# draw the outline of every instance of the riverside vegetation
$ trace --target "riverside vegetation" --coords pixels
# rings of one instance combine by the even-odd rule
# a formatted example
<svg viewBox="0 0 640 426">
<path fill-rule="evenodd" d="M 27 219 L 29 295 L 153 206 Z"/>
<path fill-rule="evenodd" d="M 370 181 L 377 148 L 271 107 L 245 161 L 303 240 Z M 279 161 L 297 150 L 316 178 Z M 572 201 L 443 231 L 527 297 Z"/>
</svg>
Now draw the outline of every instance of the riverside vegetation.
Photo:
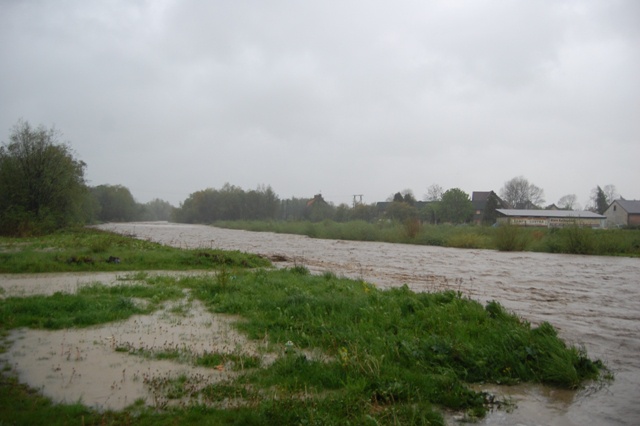
<svg viewBox="0 0 640 426">
<path fill-rule="evenodd" d="M 640 229 L 595 229 L 572 226 L 564 228 L 525 228 L 514 226 L 495 226 L 455 225 L 443 224 L 439 225 L 423 224 L 416 220 L 409 220 L 403 223 L 398 221 L 381 221 L 374 223 L 363 221 L 339 222 L 327 220 L 321 222 L 299 221 L 223 221 L 215 222 L 216 226 L 233 229 L 241 229 L 260 232 L 272 232 L 305 235 L 316 238 L 415 244 L 460 248 L 493 249 L 504 251 L 528 251 L 554 253 L 601 255 L 640 256 Z"/>
<path fill-rule="evenodd" d="M 276 361 L 264 364 L 259 357 L 232 358 L 227 354 L 192 355 L 186 346 L 169 353 L 145 353 L 117 347 L 130 356 L 157 357 L 214 368 L 224 359 L 233 361 L 238 375 L 227 381 L 202 387 L 193 386 L 192 378 L 180 377 L 149 385 L 166 400 L 189 399 L 186 405 L 149 406 L 141 399 L 122 411 L 99 411 L 77 404 L 56 404 L 16 380 L 7 366 L 0 378 L 0 423 L 5 424 L 339 424 L 406 424 L 443 425 L 443 410 L 461 412 L 469 421 L 484 416 L 488 410 L 510 405 L 468 385 L 476 383 L 511 384 L 529 382 L 574 389 L 591 380 L 604 380 L 610 376 L 600 361 L 590 359 L 583 348 L 568 345 L 559 338 L 553 326 L 546 322 L 534 327 L 494 301 L 484 306 L 455 292 L 415 293 L 405 287 L 383 291 L 364 281 L 341 278 L 330 272 L 312 276 L 303 265 L 274 271 L 265 259 L 245 253 L 173 249 L 152 243 L 92 230 L 77 230 L 35 239 L 0 239 L 0 253 L 4 272 L 62 271 L 85 270 L 218 269 L 217 275 L 151 276 L 139 271 L 134 282 L 109 287 L 96 283 L 71 294 L 57 293 L 51 296 L 8 297 L 0 300 L 0 332 L 4 335 L 3 350 L 8 350 L 8 331 L 20 327 L 47 329 L 85 327 L 153 312 L 164 303 L 190 297 L 198 299 L 214 313 L 230 313 L 242 318 L 235 326 L 249 338 L 265 340 Z M 93 262 L 69 262 L 71 258 L 91 258 Z M 119 264 L 108 262 L 109 256 L 121 259 Z M 136 300 L 148 301 L 141 305 Z"/>
</svg>

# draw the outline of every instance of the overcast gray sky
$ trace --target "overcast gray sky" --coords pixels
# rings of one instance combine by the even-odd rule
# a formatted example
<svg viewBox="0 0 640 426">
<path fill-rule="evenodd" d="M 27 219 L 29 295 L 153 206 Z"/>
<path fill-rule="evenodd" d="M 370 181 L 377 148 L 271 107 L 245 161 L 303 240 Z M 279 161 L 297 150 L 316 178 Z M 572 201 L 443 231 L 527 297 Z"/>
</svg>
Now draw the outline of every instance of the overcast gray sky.
<svg viewBox="0 0 640 426">
<path fill-rule="evenodd" d="M 500 190 L 506 181 L 521 175 L 544 190 L 547 204 L 573 193 L 584 207 L 594 186 L 613 184 L 626 199 L 640 199 L 640 0 L 432 1 L 325 0 L 321 1 L 71 0 L 0 0 L 0 141 L 7 142 L 12 127 L 20 119 L 58 129 L 86 164 L 89 184 L 122 184 L 142 203 L 158 197 L 178 206 L 192 192 L 229 183 L 247 190 L 269 184 L 281 198 L 310 197 L 319 192 L 332 203 L 351 203 L 353 194 L 363 194 L 365 203 L 381 202 L 394 193 L 408 188 L 421 200 L 431 184 L 467 191 Z"/>
</svg>

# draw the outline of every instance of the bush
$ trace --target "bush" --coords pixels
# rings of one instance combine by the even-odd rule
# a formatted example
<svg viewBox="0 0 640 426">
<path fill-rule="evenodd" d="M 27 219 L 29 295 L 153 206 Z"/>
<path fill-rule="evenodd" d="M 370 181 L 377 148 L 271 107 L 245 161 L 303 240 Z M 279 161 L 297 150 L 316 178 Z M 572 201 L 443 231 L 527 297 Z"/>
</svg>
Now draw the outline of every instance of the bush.
<svg viewBox="0 0 640 426">
<path fill-rule="evenodd" d="M 498 227 L 494 235 L 494 243 L 497 249 L 501 251 L 524 251 L 528 244 L 528 240 L 527 236 L 522 228 L 512 225 L 503 225 Z"/>
<path fill-rule="evenodd" d="M 421 226 L 419 219 L 415 218 L 410 218 L 405 221 L 404 225 L 406 233 L 408 237 L 408 238 L 413 239 L 419 234 Z"/>
<path fill-rule="evenodd" d="M 546 247 L 548 252 L 555 253 L 580 254 L 596 254 L 596 242 L 594 234 L 595 231 L 589 228 L 583 228 L 576 226 L 572 226 L 567 228 L 551 230 L 548 238 L 546 242 Z"/>
<path fill-rule="evenodd" d="M 447 246 L 457 248 L 483 248 L 485 245 L 483 237 L 477 234 L 473 233 L 460 233 L 449 238 Z"/>
</svg>

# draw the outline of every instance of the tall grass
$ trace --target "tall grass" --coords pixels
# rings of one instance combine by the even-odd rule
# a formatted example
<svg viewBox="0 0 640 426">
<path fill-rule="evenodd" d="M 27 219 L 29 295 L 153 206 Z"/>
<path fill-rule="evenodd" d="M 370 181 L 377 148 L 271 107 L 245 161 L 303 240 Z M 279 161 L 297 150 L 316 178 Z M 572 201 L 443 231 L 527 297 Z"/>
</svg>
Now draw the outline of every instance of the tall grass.
<svg viewBox="0 0 640 426">
<path fill-rule="evenodd" d="M 327 220 L 323 222 L 249 222 L 245 221 L 217 222 L 216 226 L 237 229 L 306 235 L 315 238 L 402 243 L 462 248 L 493 249 L 504 251 L 533 251 L 555 253 L 566 253 L 606 255 L 640 256 L 640 229 L 626 229 L 606 230 L 572 227 L 561 229 L 535 228 L 523 228 L 512 226 L 489 227 L 469 225 L 435 225 L 406 222 L 381 221 L 374 223 L 359 221 L 340 223 Z"/>
<path fill-rule="evenodd" d="M 501 251 L 523 251 L 527 248 L 529 241 L 527 230 L 523 229 L 523 228 L 511 225 L 504 225 L 497 228 L 494 233 L 494 242 L 497 249 Z"/>
</svg>

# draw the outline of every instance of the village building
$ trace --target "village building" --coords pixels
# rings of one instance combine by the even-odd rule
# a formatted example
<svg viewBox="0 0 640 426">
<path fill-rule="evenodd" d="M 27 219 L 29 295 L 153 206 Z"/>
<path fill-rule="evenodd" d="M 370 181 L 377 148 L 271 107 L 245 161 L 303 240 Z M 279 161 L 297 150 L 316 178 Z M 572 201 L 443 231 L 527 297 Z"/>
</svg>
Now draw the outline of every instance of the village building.
<svg viewBox="0 0 640 426">
<path fill-rule="evenodd" d="M 529 227 L 547 227 L 551 228 L 571 226 L 575 226 L 595 228 L 604 228 L 607 217 L 590 211 L 552 210 L 516 209 L 497 209 L 498 215 L 497 223 Z"/>
<path fill-rule="evenodd" d="M 492 196 L 494 200 L 494 209 L 510 207 L 493 191 L 474 191 L 472 194 L 471 201 L 474 209 L 473 222 L 477 225 L 482 224 L 487 213 L 492 214 L 492 212 L 487 212 L 487 205 Z"/>
<path fill-rule="evenodd" d="M 604 213 L 607 219 L 606 225 L 610 228 L 628 226 L 640 227 L 640 200 L 625 200 L 621 199 L 613 201 Z"/>
</svg>

